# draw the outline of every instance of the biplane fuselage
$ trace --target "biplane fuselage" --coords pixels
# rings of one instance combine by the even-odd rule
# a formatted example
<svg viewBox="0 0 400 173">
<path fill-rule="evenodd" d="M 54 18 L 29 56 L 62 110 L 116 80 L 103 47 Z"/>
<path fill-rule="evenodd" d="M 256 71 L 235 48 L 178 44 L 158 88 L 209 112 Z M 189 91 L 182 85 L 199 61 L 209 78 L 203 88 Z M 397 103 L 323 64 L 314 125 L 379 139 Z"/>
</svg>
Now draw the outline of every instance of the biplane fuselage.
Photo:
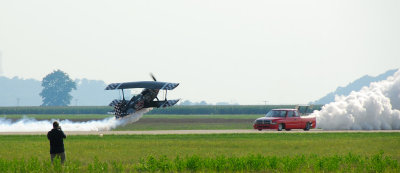
<svg viewBox="0 0 400 173">
<path fill-rule="evenodd" d="M 114 113 L 116 118 L 120 118 L 125 116 L 136 112 L 144 108 L 148 108 L 152 107 L 157 108 L 172 106 L 176 104 L 180 99 L 174 100 L 167 100 L 165 95 L 165 100 L 159 100 L 157 96 L 158 96 L 160 90 L 165 90 L 167 94 L 167 90 L 171 90 L 177 87 L 180 83 L 171 83 L 152 81 L 142 81 L 140 82 L 114 83 L 107 86 L 106 90 L 121 89 L 123 98 L 120 100 L 116 99 L 108 105 L 114 107 Z M 124 94 L 124 89 L 128 89 L 131 88 L 144 88 L 140 94 L 134 96 L 130 99 L 126 101 Z"/>
</svg>

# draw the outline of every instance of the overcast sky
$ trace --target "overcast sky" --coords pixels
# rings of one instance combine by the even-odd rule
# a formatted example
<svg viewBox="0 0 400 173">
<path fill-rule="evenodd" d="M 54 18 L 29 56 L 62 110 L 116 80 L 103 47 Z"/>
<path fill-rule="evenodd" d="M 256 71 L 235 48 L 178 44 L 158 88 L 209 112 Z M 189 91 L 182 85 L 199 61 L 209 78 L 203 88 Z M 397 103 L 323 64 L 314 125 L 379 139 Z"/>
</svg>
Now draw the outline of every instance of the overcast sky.
<svg viewBox="0 0 400 173">
<path fill-rule="evenodd" d="M 366 74 L 374 76 L 391 69 L 400 68 L 400 0 L 361 0 L 357 1 L 349 0 L 279 0 L 275 1 L 259 0 L 196 0 L 150 0 L 140 1 L 128 0 L 124 1 L 112 0 L 70 0 L 66 1 L 48 0 L 0 0 L 0 70 L 3 76 L 41 79 L 47 74 L 58 68 L 69 74 L 72 79 L 83 78 L 113 82 L 151 80 L 148 74 L 152 71 L 160 81 L 178 82 L 182 84 L 169 94 L 169 98 L 178 98 L 215 103 L 220 101 L 244 104 L 263 104 L 265 99 L 270 104 L 301 104 L 316 100 L 328 93 Z"/>
</svg>

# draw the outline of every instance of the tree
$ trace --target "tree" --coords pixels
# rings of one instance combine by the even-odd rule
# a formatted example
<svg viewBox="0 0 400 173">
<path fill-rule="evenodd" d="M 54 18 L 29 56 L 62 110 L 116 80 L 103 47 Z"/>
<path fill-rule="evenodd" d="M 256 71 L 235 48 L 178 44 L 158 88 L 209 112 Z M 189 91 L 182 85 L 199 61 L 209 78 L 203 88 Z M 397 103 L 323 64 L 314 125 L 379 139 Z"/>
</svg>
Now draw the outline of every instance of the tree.
<svg viewBox="0 0 400 173">
<path fill-rule="evenodd" d="M 60 70 L 56 70 L 44 77 L 42 81 L 42 85 L 43 89 L 40 95 L 42 98 L 43 102 L 42 106 L 66 106 L 71 103 L 70 102 L 72 99 L 72 95 L 71 97 L 70 93 L 72 89 L 76 89 L 76 83 L 69 78 L 68 74 Z"/>
</svg>

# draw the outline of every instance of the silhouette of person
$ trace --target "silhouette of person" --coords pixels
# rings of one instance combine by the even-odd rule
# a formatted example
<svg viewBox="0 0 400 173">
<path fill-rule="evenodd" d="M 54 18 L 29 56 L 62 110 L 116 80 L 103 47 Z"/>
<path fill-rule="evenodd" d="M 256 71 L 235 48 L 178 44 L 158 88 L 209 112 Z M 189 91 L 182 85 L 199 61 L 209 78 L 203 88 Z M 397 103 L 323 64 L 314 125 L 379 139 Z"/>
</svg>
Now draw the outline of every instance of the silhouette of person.
<svg viewBox="0 0 400 173">
<path fill-rule="evenodd" d="M 47 133 L 47 137 L 50 142 L 50 152 L 52 164 L 55 157 L 57 157 L 61 159 L 61 163 L 63 164 L 65 160 L 66 156 L 65 157 L 65 152 L 63 140 L 66 136 L 62 130 L 61 131 L 61 127 L 57 121 L 54 121 L 53 124 L 53 129 Z"/>
</svg>

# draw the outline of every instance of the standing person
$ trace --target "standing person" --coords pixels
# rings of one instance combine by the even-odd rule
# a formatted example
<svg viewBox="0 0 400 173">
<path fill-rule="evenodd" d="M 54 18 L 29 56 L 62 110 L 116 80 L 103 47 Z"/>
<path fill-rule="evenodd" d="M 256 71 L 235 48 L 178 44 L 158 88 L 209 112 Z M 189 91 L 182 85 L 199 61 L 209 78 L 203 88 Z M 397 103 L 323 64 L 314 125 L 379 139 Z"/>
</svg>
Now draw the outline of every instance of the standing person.
<svg viewBox="0 0 400 173">
<path fill-rule="evenodd" d="M 47 137 L 50 142 L 50 152 L 52 164 L 55 157 L 59 157 L 61 159 L 61 163 L 63 164 L 65 160 L 65 153 L 63 139 L 67 137 L 66 136 L 59 125 L 60 124 L 56 121 L 54 121 L 53 124 L 53 128 L 52 130 L 48 132 Z"/>
</svg>

